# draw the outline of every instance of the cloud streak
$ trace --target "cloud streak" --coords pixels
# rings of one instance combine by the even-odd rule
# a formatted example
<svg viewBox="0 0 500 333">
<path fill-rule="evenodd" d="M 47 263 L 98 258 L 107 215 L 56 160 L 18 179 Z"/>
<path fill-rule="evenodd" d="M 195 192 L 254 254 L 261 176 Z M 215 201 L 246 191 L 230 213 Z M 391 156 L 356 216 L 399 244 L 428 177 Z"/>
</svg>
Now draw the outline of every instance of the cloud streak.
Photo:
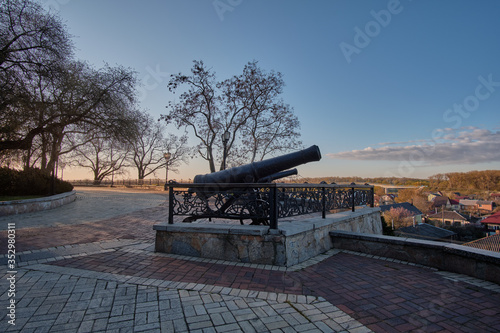
<svg viewBox="0 0 500 333">
<path fill-rule="evenodd" d="M 404 142 L 383 143 L 384 146 L 375 148 L 370 147 L 360 150 L 326 154 L 329 158 L 351 160 L 396 161 L 408 161 L 415 165 L 439 165 L 462 164 L 472 164 L 488 162 L 500 162 L 500 131 L 494 132 L 489 130 L 469 127 L 457 129 L 441 129 L 442 136 L 437 140 L 433 141 L 419 140 Z M 410 145 L 403 145 L 412 142 L 423 142 L 422 144 Z"/>
</svg>

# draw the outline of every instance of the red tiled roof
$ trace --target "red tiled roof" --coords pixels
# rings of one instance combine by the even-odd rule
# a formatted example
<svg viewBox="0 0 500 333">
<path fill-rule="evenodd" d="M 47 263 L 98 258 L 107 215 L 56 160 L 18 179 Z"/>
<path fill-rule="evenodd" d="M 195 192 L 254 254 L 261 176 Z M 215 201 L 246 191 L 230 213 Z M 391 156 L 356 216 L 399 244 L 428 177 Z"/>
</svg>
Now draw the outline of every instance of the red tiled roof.
<svg viewBox="0 0 500 333">
<path fill-rule="evenodd" d="M 498 213 L 493 214 L 490 216 L 482 220 L 481 223 L 488 224 L 500 224 L 500 212 L 496 212 Z"/>
</svg>

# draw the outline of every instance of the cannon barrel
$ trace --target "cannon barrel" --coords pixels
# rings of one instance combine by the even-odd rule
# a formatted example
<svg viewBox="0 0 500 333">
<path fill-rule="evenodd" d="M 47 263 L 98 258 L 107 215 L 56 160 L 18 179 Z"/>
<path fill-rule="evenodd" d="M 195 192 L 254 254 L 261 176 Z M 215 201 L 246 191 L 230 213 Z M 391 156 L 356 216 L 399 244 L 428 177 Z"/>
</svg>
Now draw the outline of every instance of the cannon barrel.
<svg viewBox="0 0 500 333">
<path fill-rule="evenodd" d="M 276 173 L 266 177 L 262 178 L 257 181 L 259 183 L 269 183 L 275 180 L 290 176 L 299 174 L 298 173 L 298 171 L 295 167 L 294 169 L 292 169 Z"/>
<path fill-rule="evenodd" d="M 195 176 L 193 182 L 200 184 L 207 183 L 218 184 L 217 188 L 212 187 L 207 191 L 220 190 L 225 190 L 230 187 L 223 185 L 229 183 L 254 183 L 260 180 L 286 170 L 310 162 L 321 160 L 321 154 L 318 146 L 314 145 L 311 147 L 295 152 L 257 162 L 252 163 L 232 168 L 209 174 Z"/>
</svg>

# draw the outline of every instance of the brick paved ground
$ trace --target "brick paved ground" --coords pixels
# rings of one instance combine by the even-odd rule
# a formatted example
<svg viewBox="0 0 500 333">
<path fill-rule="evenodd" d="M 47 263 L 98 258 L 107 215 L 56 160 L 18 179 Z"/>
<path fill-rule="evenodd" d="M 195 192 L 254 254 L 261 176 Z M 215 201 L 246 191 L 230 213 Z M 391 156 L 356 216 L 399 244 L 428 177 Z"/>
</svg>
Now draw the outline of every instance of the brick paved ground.
<svg viewBox="0 0 500 333">
<path fill-rule="evenodd" d="M 164 206 L 132 212 L 96 222 L 39 228 L 18 229 L 16 234 L 18 267 L 16 277 L 16 326 L 9 325 L 7 313 L 9 282 L 7 273 L 0 282 L 0 331 L 39 332 L 249 332 L 409 332 L 500 332 L 500 286 L 459 275 L 408 264 L 346 252 L 332 251 L 300 266 L 288 268 L 223 262 L 214 260 L 189 260 L 185 257 L 154 253 L 152 224 L 166 219 Z M 2 232 L 0 248 L 5 254 L 6 235 Z"/>
</svg>

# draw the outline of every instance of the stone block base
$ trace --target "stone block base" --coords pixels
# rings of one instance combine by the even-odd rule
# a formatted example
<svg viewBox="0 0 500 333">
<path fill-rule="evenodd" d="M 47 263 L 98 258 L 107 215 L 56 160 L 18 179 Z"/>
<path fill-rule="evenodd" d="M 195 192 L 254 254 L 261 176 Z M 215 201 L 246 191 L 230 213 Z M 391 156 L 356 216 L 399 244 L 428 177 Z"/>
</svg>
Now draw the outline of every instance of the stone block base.
<svg viewBox="0 0 500 333">
<path fill-rule="evenodd" d="M 341 230 L 377 234 L 382 234 L 379 209 L 366 207 L 353 212 L 345 212 L 328 215 L 325 219 L 315 218 L 285 222 L 280 222 L 277 230 L 271 229 L 267 226 L 206 224 L 179 223 L 170 225 L 166 223 L 158 224 L 153 227 L 156 231 L 155 250 L 159 252 L 238 262 L 284 266 L 292 266 L 309 259 L 332 248 L 332 243 L 329 232 L 333 230 Z"/>
</svg>

